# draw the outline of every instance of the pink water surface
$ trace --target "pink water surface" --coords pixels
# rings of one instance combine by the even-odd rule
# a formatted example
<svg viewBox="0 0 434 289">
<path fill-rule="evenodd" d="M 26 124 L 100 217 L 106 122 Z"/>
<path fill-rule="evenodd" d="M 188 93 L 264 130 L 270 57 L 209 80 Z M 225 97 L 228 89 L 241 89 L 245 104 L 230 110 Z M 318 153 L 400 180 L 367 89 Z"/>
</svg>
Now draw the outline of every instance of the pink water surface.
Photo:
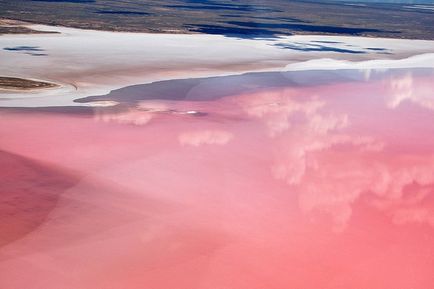
<svg viewBox="0 0 434 289">
<path fill-rule="evenodd" d="M 0 118 L 0 218 L 0 289 L 7 289 L 144 289 L 271 289 L 275 288 L 326 289 L 434 289 L 434 79 L 432 74 L 415 76 L 409 73 L 370 81 L 338 82 L 322 86 L 270 88 L 233 95 L 212 101 L 146 101 L 118 112 L 102 108 L 89 113 L 11 109 L 1 111 Z M 201 111 L 202 116 L 185 111 Z"/>
</svg>

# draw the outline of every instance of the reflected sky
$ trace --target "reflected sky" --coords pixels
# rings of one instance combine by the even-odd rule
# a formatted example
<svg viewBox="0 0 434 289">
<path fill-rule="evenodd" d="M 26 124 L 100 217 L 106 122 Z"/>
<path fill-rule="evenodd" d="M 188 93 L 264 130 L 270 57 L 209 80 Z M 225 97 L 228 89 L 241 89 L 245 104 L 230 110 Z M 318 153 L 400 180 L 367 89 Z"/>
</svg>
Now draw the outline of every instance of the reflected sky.
<svg viewBox="0 0 434 289">
<path fill-rule="evenodd" d="M 113 101 L 117 106 L 76 109 L 1 109 L 0 119 L 4 125 L 0 126 L 0 164 L 10 169 L 0 171 L 2 179 L 0 200 L 2 225 L 0 244 L 0 279 L 6 288 L 60 288 L 65 283 L 77 288 L 230 288 L 238 289 L 275 288 L 408 288 L 427 289 L 433 284 L 434 246 L 434 70 L 343 71 L 331 73 L 326 77 L 324 72 L 261 73 L 244 76 L 164 82 L 164 92 L 158 83 L 119 90 L 108 95 L 81 99 L 82 102 Z"/>
</svg>

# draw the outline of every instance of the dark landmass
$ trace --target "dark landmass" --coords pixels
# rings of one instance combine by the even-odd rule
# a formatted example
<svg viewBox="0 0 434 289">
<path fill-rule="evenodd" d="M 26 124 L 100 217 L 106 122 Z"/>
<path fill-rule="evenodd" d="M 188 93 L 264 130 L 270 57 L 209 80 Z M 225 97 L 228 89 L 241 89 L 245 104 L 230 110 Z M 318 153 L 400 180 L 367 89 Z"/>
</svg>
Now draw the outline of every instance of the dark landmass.
<svg viewBox="0 0 434 289">
<path fill-rule="evenodd" d="M 253 38 L 265 37 L 272 38 L 282 35 L 303 34 L 352 35 L 416 39 L 434 39 L 434 11 L 418 9 L 403 3 L 371 3 L 355 4 L 351 0 L 340 2 L 331 1 L 279 0 L 241 0 L 237 1 L 223 0 L 126 0 L 122 1 L 112 0 L 0 0 L 0 17 L 50 25 L 59 25 L 79 28 L 118 31 L 170 33 L 204 33 L 224 35 L 230 37 Z"/>
<path fill-rule="evenodd" d="M 0 75 L 0 87 L 1 89 L 22 90 L 28 90 L 39 89 L 50 88 L 58 86 L 58 85 L 51 83 L 26 79 L 11 77 L 1 77 Z"/>
</svg>

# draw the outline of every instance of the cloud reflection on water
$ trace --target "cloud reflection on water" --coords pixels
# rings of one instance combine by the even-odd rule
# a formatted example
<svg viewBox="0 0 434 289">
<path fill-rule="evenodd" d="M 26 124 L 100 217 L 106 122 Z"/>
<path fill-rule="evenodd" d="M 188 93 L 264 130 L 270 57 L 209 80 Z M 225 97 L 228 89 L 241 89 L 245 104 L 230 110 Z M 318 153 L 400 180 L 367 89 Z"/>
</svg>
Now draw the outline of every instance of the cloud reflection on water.
<svg viewBox="0 0 434 289">
<path fill-rule="evenodd" d="M 67 187 L 42 223 L 23 238 L 0 248 L 0 278 L 10 286 L 29 284 L 27 279 L 14 277 L 13 271 L 41 281 L 45 288 L 56 288 L 68 281 L 64 276 L 72 276 L 78 288 L 140 287 L 145 284 L 158 288 L 229 288 L 233 289 L 290 288 L 402 288 L 425 288 L 432 284 L 430 266 L 433 257 L 434 181 L 434 114 L 418 101 L 432 85 L 431 74 L 409 74 L 390 71 L 381 76 L 375 71 L 369 81 L 359 78 L 331 81 L 317 85 L 250 87 L 241 92 L 200 101 L 186 98 L 123 102 L 111 107 L 94 107 L 94 114 L 53 111 L 9 110 L 0 115 L 5 125 L 0 127 L 2 149 L 20 156 L 10 183 L 19 183 L 23 163 L 30 159 L 37 163 L 29 173 L 40 170 L 40 163 L 48 163 L 76 172 L 77 179 Z M 27 213 L 17 210 L 8 217 L 11 223 Z M 26 186 L 45 187 L 29 178 Z M 198 97 L 208 91 L 199 89 L 195 92 Z M 193 112 L 203 112 L 199 118 Z"/>
<path fill-rule="evenodd" d="M 434 175 L 434 154 L 419 153 L 418 149 L 408 152 L 390 154 L 388 147 L 393 150 L 394 144 L 385 139 L 377 139 L 367 135 L 353 135 L 356 129 L 351 127 L 351 112 L 344 114 L 324 112 L 328 105 L 327 96 L 318 95 L 305 97 L 303 101 L 293 101 L 297 95 L 296 91 L 283 89 L 250 94 L 244 98 L 248 105 L 255 104 L 252 108 L 247 107 L 248 114 L 258 118 L 267 125 L 269 134 L 273 139 L 275 162 L 271 169 L 275 178 L 284 180 L 298 191 L 301 210 L 307 213 L 317 210 L 326 212 L 332 216 L 337 230 L 343 230 L 350 219 L 352 204 L 361 198 L 363 194 L 372 194 L 385 202 L 391 200 L 403 205 L 396 206 L 395 210 L 389 208 L 388 213 L 399 223 L 415 222 L 433 224 L 434 206 L 418 208 L 426 201 L 425 197 L 408 209 L 402 197 L 409 186 L 416 184 L 429 195 L 433 195 Z M 401 76 L 389 78 L 385 97 L 388 107 L 395 108 L 404 100 L 408 100 L 425 108 L 432 109 L 432 88 L 430 83 L 414 79 L 411 73 Z M 264 103 L 272 101 L 269 105 L 255 106 L 260 101 Z"/>
<path fill-rule="evenodd" d="M 98 119 L 126 124 L 130 123 L 142 125 L 147 123 L 159 112 L 176 112 L 189 107 L 200 110 L 206 106 L 212 114 L 229 112 L 233 115 L 245 114 L 248 119 L 254 121 L 259 128 L 264 128 L 267 139 L 266 144 L 272 150 L 270 172 L 275 179 L 284 181 L 288 186 L 288 191 L 298 191 L 299 208 L 307 215 L 320 211 L 329 215 L 333 220 L 335 230 L 340 231 L 344 230 L 351 218 L 353 205 L 366 195 L 377 199 L 372 202 L 374 208 L 384 208 L 384 212 L 398 223 L 421 222 L 431 224 L 434 214 L 431 209 L 415 206 L 424 202 L 425 198 L 409 207 L 402 198 L 409 186 L 416 184 L 431 195 L 430 185 L 434 183 L 434 157 L 431 152 L 422 154 L 418 150 L 392 153 L 395 144 L 381 135 L 373 136 L 367 131 L 362 133 L 351 123 L 357 108 L 352 106 L 352 111 L 336 110 L 333 99 L 348 94 L 344 89 L 331 90 L 335 95 L 323 94 L 322 89 L 313 87 L 309 90 L 291 87 L 281 87 L 243 93 L 222 99 L 219 106 L 205 102 L 198 104 L 193 101 L 170 101 L 164 104 L 157 101 L 139 103 L 139 109 L 131 109 L 126 112 L 97 116 Z M 363 82 L 345 84 L 353 89 L 373 93 L 377 97 L 376 104 L 381 110 L 399 107 L 405 100 L 429 109 L 434 107 L 431 91 L 431 85 L 425 77 L 414 77 L 411 72 L 388 76 L 384 79 L 378 78 L 379 70 L 371 82 L 373 86 L 364 87 Z M 180 144 L 198 147 L 205 144 L 226 145 L 239 133 L 233 129 L 215 128 L 208 126 L 179 133 L 178 140 Z M 395 202 L 393 206 L 383 205 L 389 202 Z M 378 102 L 385 100 L 384 105 Z M 330 84 L 325 87 L 334 87 Z"/>
</svg>

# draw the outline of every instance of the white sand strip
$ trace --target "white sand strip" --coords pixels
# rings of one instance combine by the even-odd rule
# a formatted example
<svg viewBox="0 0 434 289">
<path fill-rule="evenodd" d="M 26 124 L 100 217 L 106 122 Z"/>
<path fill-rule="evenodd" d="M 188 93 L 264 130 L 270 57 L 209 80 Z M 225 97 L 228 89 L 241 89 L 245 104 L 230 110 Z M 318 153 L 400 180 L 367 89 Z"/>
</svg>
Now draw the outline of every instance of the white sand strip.
<svg viewBox="0 0 434 289">
<path fill-rule="evenodd" d="M 37 30 L 59 31 L 59 34 L 47 34 L 5 35 L 0 36 L 0 54 L 1 76 L 21 77 L 48 81 L 60 84 L 61 88 L 35 92 L 0 92 L 0 106 L 57 106 L 72 105 L 74 99 L 92 95 L 106 94 L 111 90 L 135 84 L 141 84 L 170 79 L 230 75 L 256 71 L 268 71 L 309 69 L 352 68 L 358 69 L 371 66 L 386 68 L 403 67 L 434 67 L 430 53 L 434 53 L 434 41 L 332 36 L 292 36 L 269 40 L 238 39 L 215 35 L 196 34 L 192 35 L 110 32 L 38 25 L 28 26 Z M 326 61 L 322 59 L 335 59 Z"/>
</svg>

